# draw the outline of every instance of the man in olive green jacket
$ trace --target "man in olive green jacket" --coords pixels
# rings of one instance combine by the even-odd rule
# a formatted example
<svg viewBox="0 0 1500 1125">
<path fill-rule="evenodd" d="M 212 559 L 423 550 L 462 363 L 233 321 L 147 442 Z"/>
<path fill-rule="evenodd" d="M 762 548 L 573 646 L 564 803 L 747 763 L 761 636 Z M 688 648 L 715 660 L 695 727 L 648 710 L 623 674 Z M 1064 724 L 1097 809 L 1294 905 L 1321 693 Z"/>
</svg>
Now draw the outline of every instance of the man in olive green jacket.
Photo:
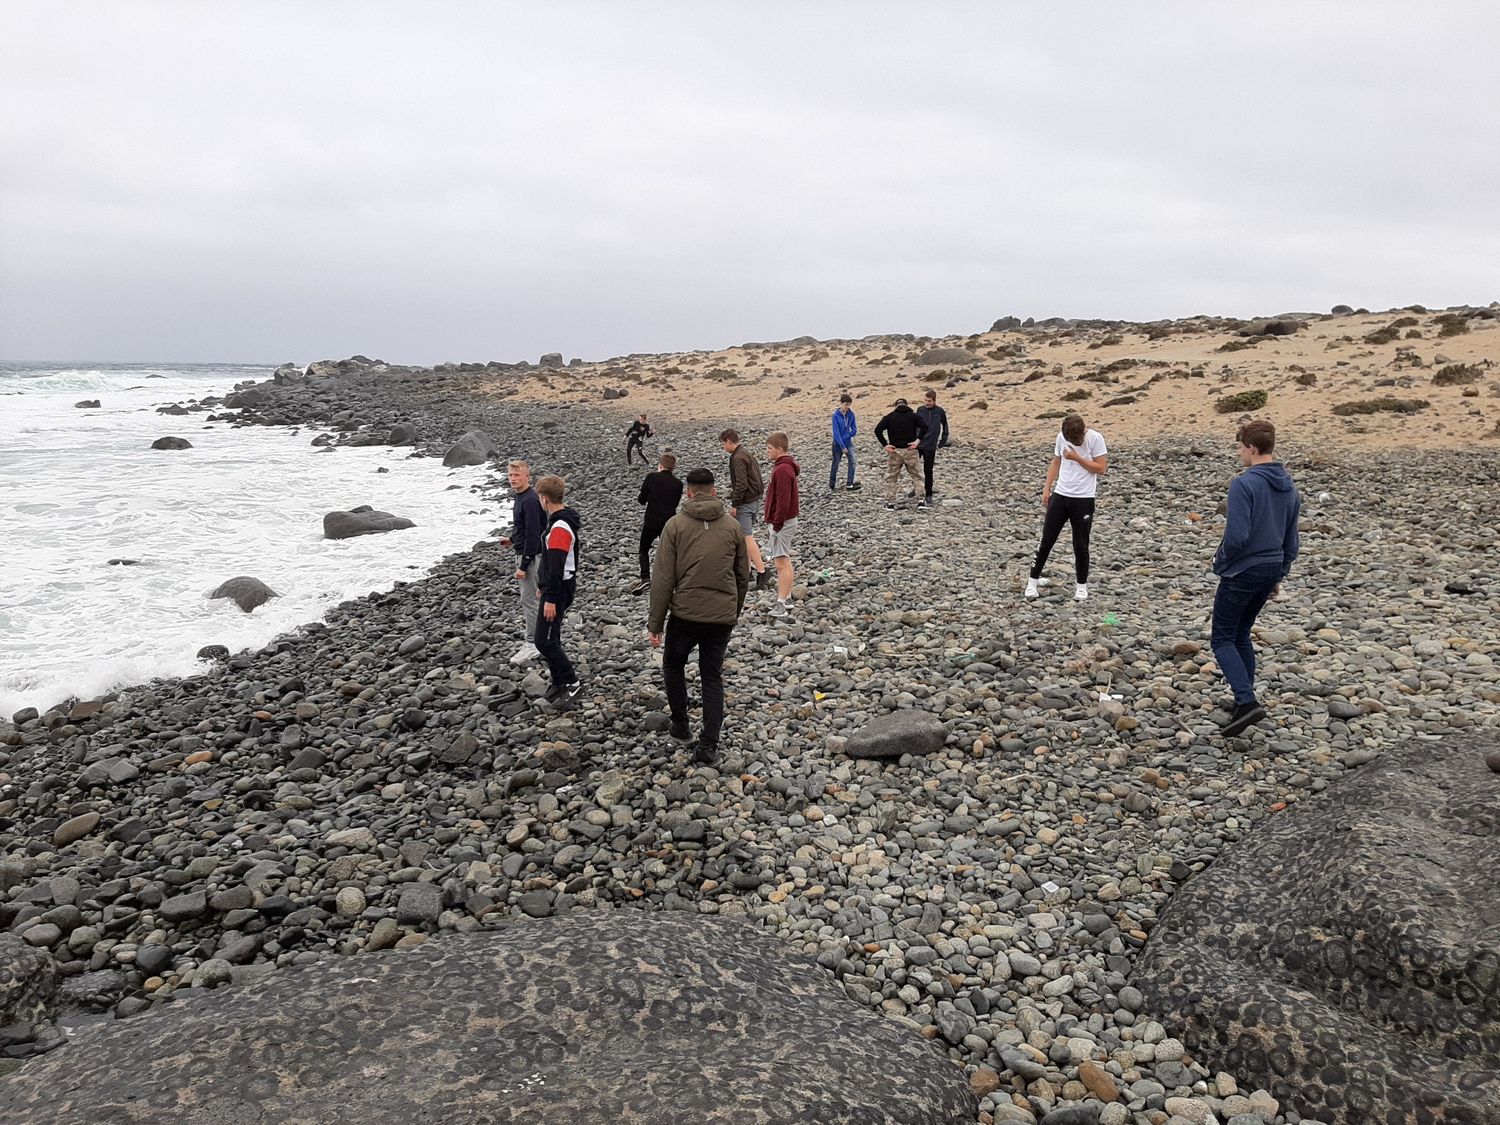
<svg viewBox="0 0 1500 1125">
<path fill-rule="evenodd" d="M 651 599 L 648 629 L 652 646 L 661 646 L 665 631 L 663 677 L 671 715 L 671 735 L 686 742 L 691 736 L 687 715 L 686 660 L 696 646 L 703 697 L 703 727 L 693 753 L 695 761 L 711 765 L 716 759 L 724 712 L 722 669 L 729 638 L 743 608 L 749 582 L 749 555 L 739 522 L 726 511 L 715 490 L 712 472 L 702 468 L 690 471 L 686 478 L 687 497 L 680 512 L 667 522 L 660 539 L 651 578 Z"/>
</svg>

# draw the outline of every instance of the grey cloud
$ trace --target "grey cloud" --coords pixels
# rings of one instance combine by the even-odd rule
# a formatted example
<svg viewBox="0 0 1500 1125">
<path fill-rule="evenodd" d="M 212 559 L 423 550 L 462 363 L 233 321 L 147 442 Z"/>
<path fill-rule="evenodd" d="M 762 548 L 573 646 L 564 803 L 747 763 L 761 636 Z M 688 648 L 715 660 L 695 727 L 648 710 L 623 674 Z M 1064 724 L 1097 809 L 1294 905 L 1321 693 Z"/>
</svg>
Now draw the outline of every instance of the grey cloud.
<svg viewBox="0 0 1500 1125">
<path fill-rule="evenodd" d="M 16 111 L 0 115 L 0 355 L 11 358 L 308 359 L 357 351 L 408 361 L 529 357 L 554 348 L 591 357 L 789 335 L 975 331 L 1003 312 L 1138 317 L 1494 299 L 1500 246 L 1492 199 L 1500 173 L 1500 139 L 1486 107 L 1487 45 L 1500 39 L 1500 16 L 1487 4 L 1451 4 L 1420 19 L 1400 4 L 1127 5 L 550 5 L 532 10 L 479 4 L 9 5 L 0 8 L 0 102 Z"/>
</svg>

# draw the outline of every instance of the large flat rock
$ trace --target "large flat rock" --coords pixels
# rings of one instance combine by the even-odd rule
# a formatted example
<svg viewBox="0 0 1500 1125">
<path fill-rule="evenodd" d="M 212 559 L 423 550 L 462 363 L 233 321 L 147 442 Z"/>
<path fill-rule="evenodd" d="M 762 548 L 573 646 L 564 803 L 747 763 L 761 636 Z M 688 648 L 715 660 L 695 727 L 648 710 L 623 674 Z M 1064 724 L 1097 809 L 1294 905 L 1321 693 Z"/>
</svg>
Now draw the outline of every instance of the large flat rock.
<svg viewBox="0 0 1500 1125">
<path fill-rule="evenodd" d="M 1201 1061 L 1272 1090 L 1288 1108 L 1332 1125 L 1421 1122 L 1500 1123 L 1500 777 L 1486 767 L 1486 746 L 1459 741 L 1407 744 L 1274 819 L 1178 892 L 1142 953 L 1133 983 Z"/>
<path fill-rule="evenodd" d="M 841 1122 L 935 1125 L 973 1121 L 978 1108 L 962 1072 L 935 1044 L 847 999 L 829 975 L 758 927 L 727 919 L 618 910 L 515 923 L 497 931 L 449 937 L 412 950 L 329 961 L 152 1010 L 133 1019 L 82 1029 L 69 1045 L 30 1063 L 0 1085 L 0 1120 L 45 1123 L 212 1122 L 216 1125 L 442 1122 L 446 1125 L 510 1122 L 793 1125 Z"/>
</svg>

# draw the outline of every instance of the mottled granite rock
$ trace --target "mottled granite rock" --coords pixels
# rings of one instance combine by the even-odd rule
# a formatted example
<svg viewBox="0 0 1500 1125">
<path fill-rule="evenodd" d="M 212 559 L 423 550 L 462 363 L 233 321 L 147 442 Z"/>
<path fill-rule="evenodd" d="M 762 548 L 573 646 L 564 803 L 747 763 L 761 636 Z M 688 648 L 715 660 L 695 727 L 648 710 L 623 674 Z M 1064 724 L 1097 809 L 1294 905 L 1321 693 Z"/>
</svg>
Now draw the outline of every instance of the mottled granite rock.
<svg viewBox="0 0 1500 1125">
<path fill-rule="evenodd" d="M 1143 952 L 1133 979 L 1151 1011 L 1175 1028 L 1198 1060 L 1270 1089 L 1288 1108 L 1333 1125 L 1418 1121 L 1484 1124 L 1500 1121 L 1500 839 L 1500 778 L 1485 768 L 1486 747 L 1457 739 L 1389 749 L 1373 763 L 1278 817 L 1177 892 Z"/>
<path fill-rule="evenodd" d="M 932 1042 L 848 1000 L 829 975 L 758 927 L 726 919 L 621 910 L 518 922 L 493 932 L 448 937 L 405 952 L 359 956 L 276 973 L 253 987 L 232 987 L 123 1021 L 80 1029 L 68 1046 L 0 1082 L 0 1119 L 45 1123 L 197 1121 L 228 1125 L 359 1121 L 366 1125 L 440 1120 L 447 1125 L 511 1122 L 792 1125 L 844 1122 L 933 1125 L 973 1121 L 978 1108 L 963 1072 Z"/>
</svg>

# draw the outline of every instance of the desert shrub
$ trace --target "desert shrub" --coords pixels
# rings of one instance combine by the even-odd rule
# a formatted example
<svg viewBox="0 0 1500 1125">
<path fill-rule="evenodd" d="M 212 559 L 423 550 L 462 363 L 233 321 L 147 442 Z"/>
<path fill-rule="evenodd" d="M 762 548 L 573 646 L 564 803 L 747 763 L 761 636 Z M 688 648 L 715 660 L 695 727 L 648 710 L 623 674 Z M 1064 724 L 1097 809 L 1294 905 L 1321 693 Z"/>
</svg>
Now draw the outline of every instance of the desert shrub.
<svg viewBox="0 0 1500 1125">
<path fill-rule="evenodd" d="M 1123 337 L 1117 334 L 1110 334 L 1088 345 L 1089 349 L 1094 350 L 1104 347 L 1118 345 L 1123 342 Z"/>
<path fill-rule="evenodd" d="M 1419 322 L 1417 318 L 1413 316 L 1404 316 L 1393 321 L 1389 327 L 1396 328 L 1407 328 L 1417 325 Z"/>
<path fill-rule="evenodd" d="M 1434 374 L 1432 381 L 1434 385 L 1441 386 L 1467 385 L 1478 381 L 1483 376 L 1479 366 L 1462 364 L 1451 364 L 1442 368 Z"/>
<path fill-rule="evenodd" d="M 1231 339 L 1215 349 L 1218 352 L 1236 352 L 1253 346 L 1258 338 L 1256 337 Z"/>
<path fill-rule="evenodd" d="M 1297 385 L 1307 387 L 1316 385 L 1317 381 L 1317 374 L 1310 372 L 1304 371 L 1296 376 L 1295 381 Z"/>
<path fill-rule="evenodd" d="M 977 400 L 967 408 L 971 410 L 988 410 L 988 404 L 986 400 Z"/>
<path fill-rule="evenodd" d="M 1412 414 L 1428 408 L 1431 404 L 1425 399 L 1400 399 L 1388 396 L 1383 398 L 1351 401 L 1335 405 L 1331 410 L 1335 415 L 1343 417 L 1381 413 Z"/>
<path fill-rule="evenodd" d="M 1257 390 L 1240 392 L 1220 399 L 1215 404 L 1216 412 L 1224 414 L 1249 412 L 1261 409 L 1265 406 L 1268 400 L 1268 393 L 1264 390 Z"/>
<path fill-rule="evenodd" d="M 1063 400 L 1067 402 L 1081 401 L 1092 397 L 1093 392 L 1086 388 L 1078 388 L 1067 393 L 1062 396 Z"/>
<path fill-rule="evenodd" d="M 1440 315 L 1434 319 L 1434 323 L 1441 327 L 1438 334 L 1440 338 L 1452 337 L 1468 333 L 1470 329 L 1467 318 L 1461 315 L 1448 313 Z"/>
<path fill-rule="evenodd" d="M 1423 332 L 1419 329 L 1414 328 L 1408 330 L 1405 335 L 1405 339 L 1416 339 L 1423 338 Z"/>
<path fill-rule="evenodd" d="M 1111 362 L 1100 369 L 1100 374 L 1109 374 L 1130 369 L 1136 367 L 1140 361 L 1132 358 L 1123 358 Z"/>
<path fill-rule="evenodd" d="M 1378 345 L 1389 343 L 1398 338 L 1400 334 L 1399 329 L 1388 326 L 1369 332 L 1362 338 L 1366 344 Z"/>
</svg>

